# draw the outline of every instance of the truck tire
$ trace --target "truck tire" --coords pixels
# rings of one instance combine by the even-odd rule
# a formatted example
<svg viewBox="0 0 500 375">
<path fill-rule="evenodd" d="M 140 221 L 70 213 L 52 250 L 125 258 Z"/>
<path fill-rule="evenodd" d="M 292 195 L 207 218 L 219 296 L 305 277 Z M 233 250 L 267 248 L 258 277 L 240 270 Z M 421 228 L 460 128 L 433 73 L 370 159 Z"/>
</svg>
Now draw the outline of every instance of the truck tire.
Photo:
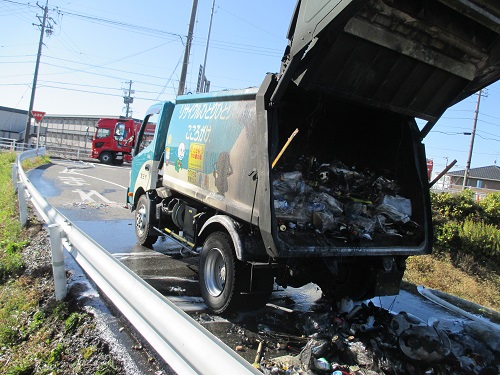
<svg viewBox="0 0 500 375">
<path fill-rule="evenodd" d="M 146 247 L 151 247 L 158 240 L 158 235 L 151 235 L 155 231 L 151 224 L 149 219 L 150 215 L 149 208 L 149 202 L 145 193 L 139 199 L 137 205 L 135 213 L 135 231 L 138 243 Z"/>
<path fill-rule="evenodd" d="M 114 159 L 112 153 L 105 151 L 106 152 L 102 152 L 99 157 L 100 162 L 104 164 L 112 164 Z"/>
<path fill-rule="evenodd" d="M 225 311 L 230 310 L 239 305 L 240 296 L 239 283 L 241 280 L 243 264 L 236 257 L 233 244 L 229 234 L 222 232 L 214 232 L 208 236 L 203 245 L 200 257 L 199 266 L 199 281 L 201 294 L 207 306 L 215 313 L 219 314 Z"/>
</svg>

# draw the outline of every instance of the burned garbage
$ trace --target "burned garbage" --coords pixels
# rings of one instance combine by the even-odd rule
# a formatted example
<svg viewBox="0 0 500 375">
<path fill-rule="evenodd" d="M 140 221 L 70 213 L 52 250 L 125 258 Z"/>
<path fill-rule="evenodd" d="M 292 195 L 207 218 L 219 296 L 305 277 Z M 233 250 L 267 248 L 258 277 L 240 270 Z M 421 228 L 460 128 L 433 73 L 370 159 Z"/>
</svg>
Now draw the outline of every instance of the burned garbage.
<svg viewBox="0 0 500 375">
<path fill-rule="evenodd" d="M 301 340 L 292 339 L 279 351 L 274 343 L 278 337 L 280 342 L 286 341 L 285 335 L 280 336 L 272 329 L 258 331 L 267 348 L 258 366 L 264 374 L 308 374 L 349 375 L 406 374 L 410 375 L 431 374 L 436 375 L 459 374 L 474 375 L 499 374 L 500 352 L 483 343 L 481 338 L 470 336 L 469 322 L 455 321 L 452 329 L 435 318 L 425 322 L 405 312 L 395 314 L 376 306 L 371 302 L 354 304 L 350 301 L 342 300 L 337 309 L 328 308 L 327 304 L 323 310 L 299 313 L 295 311 L 291 313 L 296 321 L 297 332 L 301 332 Z"/>
<path fill-rule="evenodd" d="M 381 174 L 367 170 L 359 171 L 354 167 L 349 167 L 338 160 L 325 164 L 319 164 L 314 157 L 301 157 L 293 166 L 290 171 L 282 171 L 275 173 L 273 182 L 274 204 L 279 232 L 289 232 L 296 234 L 311 232 L 323 235 L 324 239 L 348 242 L 356 244 L 362 242 L 372 241 L 377 245 L 377 241 L 387 241 L 387 237 L 396 237 L 412 241 L 421 230 L 419 225 L 411 219 L 412 213 L 411 200 L 399 195 L 400 187 L 397 181 Z"/>
</svg>

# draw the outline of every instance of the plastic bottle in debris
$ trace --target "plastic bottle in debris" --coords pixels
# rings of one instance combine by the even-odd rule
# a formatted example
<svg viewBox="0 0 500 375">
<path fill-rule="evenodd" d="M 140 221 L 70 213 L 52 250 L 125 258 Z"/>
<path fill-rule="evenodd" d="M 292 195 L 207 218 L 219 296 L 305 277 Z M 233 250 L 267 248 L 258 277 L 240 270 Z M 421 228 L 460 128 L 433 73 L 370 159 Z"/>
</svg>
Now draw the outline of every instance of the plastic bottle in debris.
<svg viewBox="0 0 500 375">
<path fill-rule="evenodd" d="M 284 209 L 288 208 L 288 202 L 285 200 L 276 200 L 275 198 L 274 203 L 274 205 L 275 209 L 282 210 L 286 210 Z"/>
</svg>

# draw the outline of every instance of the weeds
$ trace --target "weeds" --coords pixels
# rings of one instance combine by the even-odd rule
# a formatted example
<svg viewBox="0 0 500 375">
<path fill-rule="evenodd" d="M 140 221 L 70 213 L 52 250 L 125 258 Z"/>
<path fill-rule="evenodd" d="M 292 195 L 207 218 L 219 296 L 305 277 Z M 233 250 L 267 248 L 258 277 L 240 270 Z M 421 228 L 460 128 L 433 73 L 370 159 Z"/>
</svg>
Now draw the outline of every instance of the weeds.
<svg viewBox="0 0 500 375">
<path fill-rule="evenodd" d="M 466 300 L 471 301 L 489 308 L 500 311 L 500 296 L 498 287 L 499 281 L 494 274 L 488 274 L 488 270 L 475 265 L 470 262 L 471 258 L 466 256 L 461 259 L 466 259 L 468 272 L 466 272 L 455 266 L 453 261 L 450 256 L 443 255 L 439 258 L 431 255 L 411 257 L 407 260 L 407 267 L 404 277 L 405 282 L 415 285 L 423 285 L 429 288 L 439 290 Z"/>
<path fill-rule="evenodd" d="M 80 313 L 73 312 L 65 321 L 65 332 L 69 333 L 73 333 L 83 320 L 84 316 L 83 314 L 78 314 Z"/>
<path fill-rule="evenodd" d="M 61 343 L 58 343 L 55 348 L 51 351 L 48 359 L 48 363 L 51 364 L 56 363 L 61 361 L 62 357 L 63 354 L 65 350 L 65 346 Z"/>
<path fill-rule="evenodd" d="M 112 360 L 111 360 L 106 363 L 100 366 L 98 370 L 96 371 L 95 375 L 116 375 L 118 372 L 114 363 Z"/>
<path fill-rule="evenodd" d="M 0 345 L 13 346 L 23 339 L 25 335 L 29 330 L 29 318 L 35 314 L 40 296 L 36 289 L 36 281 L 27 277 L 22 276 L 17 279 L 12 280 L 0 287 Z M 35 287 L 30 287 L 31 284 Z"/>
<path fill-rule="evenodd" d="M 443 193 L 431 193 L 435 241 L 433 256 L 425 256 L 413 257 L 408 260 L 404 280 L 409 283 L 417 285 L 422 284 L 430 288 L 437 289 L 442 291 L 496 310 L 500 310 L 500 193 L 489 194 L 485 199 L 476 202 L 472 191 L 466 190 L 457 194 Z"/>
</svg>

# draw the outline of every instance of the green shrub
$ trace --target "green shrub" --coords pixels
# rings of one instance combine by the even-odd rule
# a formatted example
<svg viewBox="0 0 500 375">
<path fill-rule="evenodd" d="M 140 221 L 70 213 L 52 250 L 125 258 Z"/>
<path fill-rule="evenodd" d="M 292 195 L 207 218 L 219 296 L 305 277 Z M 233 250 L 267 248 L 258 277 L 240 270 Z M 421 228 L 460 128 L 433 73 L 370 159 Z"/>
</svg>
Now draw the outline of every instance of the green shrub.
<svg viewBox="0 0 500 375">
<path fill-rule="evenodd" d="M 479 201 L 479 204 L 483 211 L 485 220 L 490 224 L 500 227 L 500 193 L 491 193 L 484 198 Z"/>
<path fill-rule="evenodd" d="M 462 222 L 468 219 L 477 220 L 481 220 L 483 214 L 481 206 L 475 201 L 475 193 L 470 190 L 466 190 L 453 194 L 448 192 L 442 193 L 431 193 L 431 204 L 433 211 L 433 216 L 438 222 L 452 220 Z"/>
<path fill-rule="evenodd" d="M 456 251 L 462 246 L 460 235 L 459 236 L 460 228 L 460 224 L 454 221 L 447 221 L 440 225 L 435 225 L 434 231 L 435 237 L 435 245 L 442 250 L 446 250 L 450 252 Z"/>
<path fill-rule="evenodd" d="M 460 239 L 464 252 L 473 255 L 478 260 L 486 260 L 500 265 L 500 230 L 495 226 L 488 224 L 482 222 L 478 223 L 467 220 L 459 228 L 458 235 Z"/>
</svg>

